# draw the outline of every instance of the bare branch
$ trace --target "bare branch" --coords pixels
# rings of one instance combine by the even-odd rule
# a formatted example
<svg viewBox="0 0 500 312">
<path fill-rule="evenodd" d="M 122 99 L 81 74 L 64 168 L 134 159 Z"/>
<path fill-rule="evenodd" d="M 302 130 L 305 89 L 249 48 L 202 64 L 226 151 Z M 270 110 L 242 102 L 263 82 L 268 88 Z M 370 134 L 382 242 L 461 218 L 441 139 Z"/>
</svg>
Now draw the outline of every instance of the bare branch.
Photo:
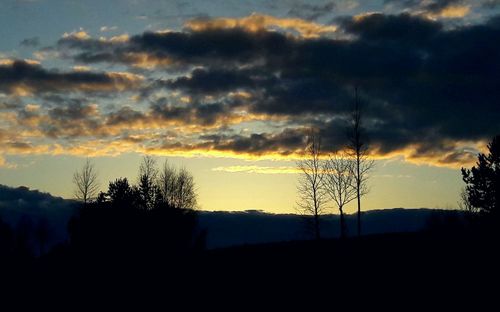
<svg viewBox="0 0 500 312">
<path fill-rule="evenodd" d="M 340 213 L 340 236 L 344 238 L 346 230 L 344 220 L 344 214 L 343 209 L 348 203 L 357 198 L 357 191 L 355 185 L 355 173 L 356 163 L 355 159 L 344 154 L 337 153 L 330 156 L 328 160 L 325 164 L 325 173 L 324 186 L 330 198 L 336 205 Z"/>
<path fill-rule="evenodd" d="M 99 189 L 98 175 L 96 170 L 92 162 L 87 158 L 81 170 L 74 173 L 73 178 L 73 182 L 75 185 L 75 198 L 82 201 L 85 204 L 95 199 Z"/>
<path fill-rule="evenodd" d="M 368 175 L 374 166 L 374 161 L 369 158 L 369 147 L 367 143 L 367 139 L 364 128 L 363 123 L 364 118 L 362 113 L 361 102 L 358 96 L 358 89 L 356 85 L 355 92 L 354 108 L 350 120 L 350 128 L 348 134 L 348 145 L 347 147 L 349 155 L 355 159 L 354 174 L 354 186 L 356 191 L 357 203 L 357 220 L 358 226 L 357 228 L 358 236 L 361 235 L 361 197 L 365 195 L 370 191 L 367 185 Z"/>
<path fill-rule="evenodd" d="M 299 198 L 297 202 L 299 213 L 313 216 L 315 235 L 316 239 L 320 239 L 320 224 L 319 216 L 324 213 L 325 204 L 327 200 L 327 193 L 323 185 L 324 177 L 324 170 L 321 158 L 321 140 L 318 134 L 311 130 L 310 134 L 308 135 L 304 158 L 297 162 L 297 167 L 301 170 L 302 174 L 299 178 L 297 189 Z"/>
</svg>

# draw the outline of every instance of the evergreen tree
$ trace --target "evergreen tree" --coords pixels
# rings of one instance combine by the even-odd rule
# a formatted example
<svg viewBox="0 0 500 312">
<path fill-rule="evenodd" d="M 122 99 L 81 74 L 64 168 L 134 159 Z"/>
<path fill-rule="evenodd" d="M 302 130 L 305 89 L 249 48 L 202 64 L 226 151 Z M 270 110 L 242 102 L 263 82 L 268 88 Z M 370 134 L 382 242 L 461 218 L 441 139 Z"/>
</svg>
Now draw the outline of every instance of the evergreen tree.
<svg viewBox="0 0 500 312">
<path fill-rule="evenodd" d="M 495 136 L 488 146 L 489 154 L 479 153 L 477 164 L 470 169 L 461 168 L 463 180 L 466 184 L 464 198 L 468 201 L 468 205 L 482 215 L 486 215 L 490 216 L 492 220 L 497 220 L 500 213 L 500 136 Z"/>
</svg>

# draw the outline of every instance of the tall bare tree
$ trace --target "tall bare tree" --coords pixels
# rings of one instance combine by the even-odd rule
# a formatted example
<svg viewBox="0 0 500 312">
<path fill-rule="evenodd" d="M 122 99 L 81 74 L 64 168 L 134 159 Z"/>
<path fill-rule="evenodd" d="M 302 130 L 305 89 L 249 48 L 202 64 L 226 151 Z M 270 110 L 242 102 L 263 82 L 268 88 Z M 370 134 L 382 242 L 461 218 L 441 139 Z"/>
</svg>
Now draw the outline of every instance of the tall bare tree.
<svg viewBox="0 0 500 312">
<path fill-rule="evenodd" d="M 157 182 L 158 171 L 155 159 L 150 156 L 144 156 L 140 165 L 139 171 L 138 182 L 138 186 L 139 196 L 141 204 L 144 209 L 149 210 L 153 209 L 156 203 L 159 199 L 160 191 Z"/>
<path fill-rule="evenodd" d="M 184 168 L 181 168 L 177 174 L 176 201 L 176 207 L 186 209 L 195 209 L 197 204 L 194 180 L 193 176 Z"/>
<path fill-rule="evenodd" d="M 87 158 L 82 168 L 74 173 L 73 178 L 73 182 L 75 185 L 75 197 L 79 200 L 83 201 L 84 205 L 85 205 L 96 197 L 99 188 L 98 175 L 97 171 L 94 165 L 89 158 Z"/>
<path fill-rule="evenodd" d="M 162 192 L 164 199 L 168 205 L 172 207 L 175 200 L 176 187 L 177 181 L 177 172 L 175 168 L 169 164 L 168 160 L 165 160 L 163 167 L 160 173 L 158 183 Z"/>
<path fill-rule="evenodd" d="M 354 186 L 356 190 L 357 206 L 357 233 L 359 237 L 362 231 L 361 222 L 361 197 L 367 194 L 369 190 L 367 185 L 368 173 L 374 168 L 374 161 L 369 158 L 369 148 L 363 123 L 364 122 L 361 105 L 358 95 L 358 88 L 356 85 L 355 90 L 354 108 L 350 120 L 350 128 L 348 132 L 348 152 L 355 160 L 354 175 L 355 177 L 354 182 Z"/>
<path fill-rule="evenodd" d="M 310 134 L 308 135 L 304 158 L 297 162 L 297 166 L 301 172 L 297 188 L 299 199 L 297 202 L 300 212 L 308 215 L 312 215 L 313 219 L 314 235 L 317 240 L 321 239 L 320 226 L 320 215 L 324 213 L 324 210 L 327 199 L 327 194 L 323 184 L 325 175 L 321 157 L 321 140 L 320 135 L 311 130 Z"/>
<path fill-rule="evenodd" d="M 355 169 L 356 163 L 354 158 L 336 152 L 335 154 L 331 155 L 325 163 L 325 175 L 324 182 L 325 188 L 328 193 L 330 198 L 336 205 L 340 213 L 340 237 L 342 238 L 346 236 L 346 228 L 343 207 L 356 198 L 357 194 L 355 186 Z"/>
<path fill-rule="evenodd" d="M 183 168 L 177 170 L 172 166 L 169 165 L 168 161 L 165 161 L 163 168 L 159 176 L 158 183 L 164 199 L 170 207 L 186 209 L 196 209 L 197 205 L 197 199 L 196 188 L 193 177 L 187 169 Z"/>
</svg>

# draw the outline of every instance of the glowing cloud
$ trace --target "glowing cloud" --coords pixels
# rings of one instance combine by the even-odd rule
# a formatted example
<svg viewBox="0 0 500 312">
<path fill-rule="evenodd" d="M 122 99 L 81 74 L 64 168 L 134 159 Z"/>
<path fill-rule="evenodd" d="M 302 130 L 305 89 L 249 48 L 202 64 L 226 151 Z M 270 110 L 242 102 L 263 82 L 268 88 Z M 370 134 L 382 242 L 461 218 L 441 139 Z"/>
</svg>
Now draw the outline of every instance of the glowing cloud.
<svg viewBox="0 0 500 312">
<path fill-rule="evenodd" d="M 286 30 L 290 30 L 298 32 L 302 37 L 309 38 L 319 37 L 320 35 L 337 32 L 337 26 L 331 25 L 324 25 L 308 21 L 298 18 L 280 18 L 272 16 L 255 13 L 247 17 L 239 18 L 226 18 L 204 19 L 194 19 L 185 23 L 185 27 L 193 31 L 203 31 L 213 29 L 242 28 L 248 31 L 253 32 L 272 29 L 274 27 Z"/>
<path fill-rule="evenodd" d="M 431 19 L 442 18 L 462 18 L 468 15 L 471 11 L 470 6 L 449 6 L 444 8 L 440 11 L 436 12 L 432 12 L 426 13 L 424 15 Z"/>
</svg>

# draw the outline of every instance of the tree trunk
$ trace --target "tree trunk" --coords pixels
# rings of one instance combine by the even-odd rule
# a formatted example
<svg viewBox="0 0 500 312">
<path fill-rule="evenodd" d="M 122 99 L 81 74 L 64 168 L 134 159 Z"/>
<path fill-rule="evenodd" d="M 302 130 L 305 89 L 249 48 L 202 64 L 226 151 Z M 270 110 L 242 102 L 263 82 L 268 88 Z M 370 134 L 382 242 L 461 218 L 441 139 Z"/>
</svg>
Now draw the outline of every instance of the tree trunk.
<svg viewBox="0 0 500 312">
<path fill-rule="evenodd" d="M 340 212 L 340 238 L 343 239 L 345 238 L 345 231 L 346 227 L 345 226 L 345 222 L 344 218 L 343 209 L 341 208 L 339 208 Z"/>
<path fill-rule="evenodd" d="M 361 209 L 360 190 L 361 185 L 360 176 L 360 163 L 359 152 L 358 150 L 357 161 L 357 209 L 357 232 L 358 238 L 361 234 Z"/>
<path fill-rule="evenodd" d="M 320 240 L 320 230 L 319 219 L 319 215 L 316 213 L 314 216 L 314 224 L 315 236 L 316 240 Z"/>
</svg>

